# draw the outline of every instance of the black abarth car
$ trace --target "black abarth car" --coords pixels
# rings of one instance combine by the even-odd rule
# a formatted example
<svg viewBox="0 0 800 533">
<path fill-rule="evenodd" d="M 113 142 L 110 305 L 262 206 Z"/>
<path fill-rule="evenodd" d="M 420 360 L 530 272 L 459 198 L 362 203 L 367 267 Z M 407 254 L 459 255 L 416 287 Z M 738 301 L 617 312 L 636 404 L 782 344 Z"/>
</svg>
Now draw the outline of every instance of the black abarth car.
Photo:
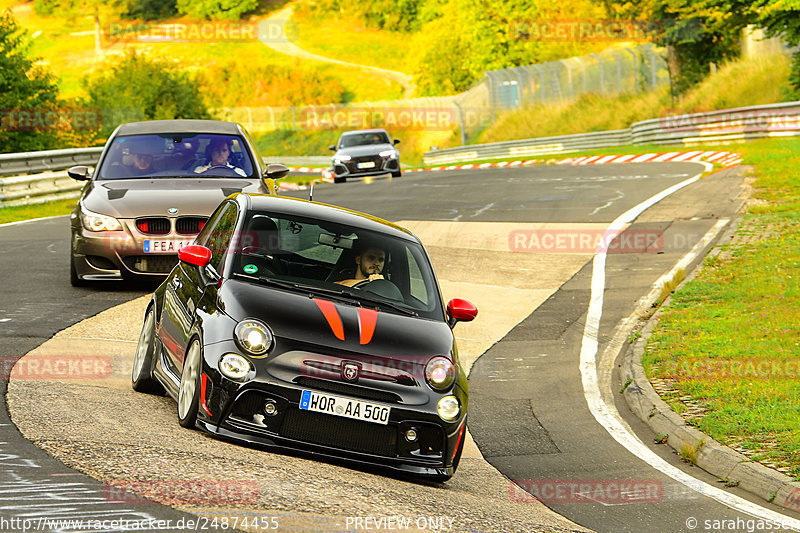
<svg viewBox="0 0 800 533">
<path fill-rule="evenodd" d="M 369 129 L 352 131 L 343 133 L 336 145 L 332 145 L 328 148 L 335 152 L 332 158 L 332 166 L 331 171 L 334 177 L 334 182 L 338 183 L 345 182 L 348 177 L 363 177 L 390 174 L 394 177 L 401 177 L 399 154 L 395 146 L 400 141 L 396 139 L 392 140 L 384 129 Z"/>
<path fill-rule="evenodd" d="M 478 310 L 465 300 L 454 299 L 445 307 L 428 256 L 418 239 L 404 228 L 371 216 L 306 200 L 239 193 L 228 198 L 218 207 L 193 244 L 179 250 L 180 262 L 155 292 L 147 308 L 132 370 L 133 389 L 143 392 L 166 392 L 176 400 L 179 424 L 189 428 L 197 427 L 223 437 L 280 448 L 288 448 L 375 465 L 443 481 L 455 473 L 464 443 L 468 392 L 466 373 L 461 368 L 452 328 L 459 321 L 473 320 Z"/>
<path fill-rule="evenodd" d="M 126 278 L 164 277 L 177 264 L 177 249 L 192 242 L 213 210 L 228 196 L 237 191 L 274 193 L 273 181 L 289 172 L 283 165 L 264 166 L 248 134 L 239 124 L 207 120 L 164 120 L 124 124 L 115 130 L 107 142 L 93 175 L 86 166 L 73 167 L 67 172 L 71 178 L 88 182 L 71 217 L 70 279 L 73 286 L 83 285 L 90 281 Z"/>
</svg>

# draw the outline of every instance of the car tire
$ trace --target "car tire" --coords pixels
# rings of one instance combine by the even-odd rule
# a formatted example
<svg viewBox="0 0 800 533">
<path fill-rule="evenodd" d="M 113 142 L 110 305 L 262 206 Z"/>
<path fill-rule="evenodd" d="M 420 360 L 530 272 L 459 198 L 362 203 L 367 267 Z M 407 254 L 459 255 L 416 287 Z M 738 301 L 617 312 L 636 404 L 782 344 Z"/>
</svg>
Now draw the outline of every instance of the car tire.
<svg viewBox="0 0 800 533">
<path fill-rule="evenodd" d="M 75 260 L 74 256 L 70 253 L 70 282 L 71 286 L 76 287 L 86 287 L 88 284 L 88 282 L 79 277 L 75 265 Z"/>
<path fill-rule="evenodd" d="M 345 183 L 346 181 L 346 177 L 334 177 L 334 183 Z"/>
<path fill-rule="evenodd" d="M 198 339 L 193 339 L 186 351 L 177 401 L 178 411 L 178 419 L 179 423 L 182 427 L 191 429 L 195 427 L 199 408 L 200 398 L 200 387 L 202 371 L 202 351 Z"/>
<path fill-rule="evenodd" d="M 402 171 L 395 171 L 397 172 L 392 172 L 391 175 L 393 178 L 397 178 L 401 177 L 402 173 Z"/>
<path fill-rule="evenodd" d="M 150 394 L 162 394 L 165 392 L 163 386 L 151 376 L 155 357 L 161 347 L 155 333 L 155 312 L 153 307 L 150 307 L 146 313 L 134 358 L 131 379 L 132 383 L 132 387 L 135 391 Z"/>
</svg>

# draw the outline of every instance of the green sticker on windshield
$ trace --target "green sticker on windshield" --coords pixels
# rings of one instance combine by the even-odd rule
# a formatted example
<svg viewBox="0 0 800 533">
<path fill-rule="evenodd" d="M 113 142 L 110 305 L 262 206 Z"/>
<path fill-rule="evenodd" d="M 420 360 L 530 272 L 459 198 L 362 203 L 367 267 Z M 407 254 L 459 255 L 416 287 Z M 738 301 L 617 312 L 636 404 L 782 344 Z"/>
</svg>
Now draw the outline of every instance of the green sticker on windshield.
<svg viewBox="0 0 800 533">
<path fill-rule="evenodd" d="M 248 274 L 253 274 L 257 272 L 258 271 L 258 267 L 256 265 L 252 264 L 248 264 L 243 267 L 244 272 Z"/>
</svg>

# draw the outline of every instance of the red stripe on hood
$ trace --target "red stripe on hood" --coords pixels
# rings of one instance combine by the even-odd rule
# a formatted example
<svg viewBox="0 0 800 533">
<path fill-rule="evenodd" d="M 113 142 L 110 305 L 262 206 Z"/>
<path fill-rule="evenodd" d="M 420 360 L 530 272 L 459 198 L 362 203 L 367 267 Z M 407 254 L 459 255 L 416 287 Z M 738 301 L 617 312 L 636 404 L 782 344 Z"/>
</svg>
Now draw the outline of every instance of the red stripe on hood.
<svg viewBox="0 0 800 533">
<path fill-rule="evenodd" d="M 360 308 L 358 310 L 360 334 L 360 344 L 365 345 L 370 343 L 373 337 L 378 313 L 376 310 Z"/>
<path fill-rule="evenodd" d="M 341 340 L 345 340 L 343 326 L 342 322 L 334 303 L 333 302 L 314 298 L 314 301 L 322 312 L 326 319 L 332 331 L 337 338 Z"/>
</svg>

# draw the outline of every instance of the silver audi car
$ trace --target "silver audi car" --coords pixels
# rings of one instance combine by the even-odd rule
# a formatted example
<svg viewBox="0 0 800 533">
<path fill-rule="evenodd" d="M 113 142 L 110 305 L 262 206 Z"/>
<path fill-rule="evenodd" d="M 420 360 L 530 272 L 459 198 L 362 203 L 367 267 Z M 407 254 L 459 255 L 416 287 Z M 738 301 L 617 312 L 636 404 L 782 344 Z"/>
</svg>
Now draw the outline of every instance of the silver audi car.
<svg viewBox="0 0 800 533">
<path fill-rule="evenodd" d="M 158 278 L 166 276 L 177 262 L 179 248 L 192 243 L 213 210 L 228 196 L 237 192 L 259 192 L 275 195 L 274 181 L 290 172 L 284 165 L 265 165 L 249 135 L 240 124 L 208 120 L 164 120 L 123 124 L 110 135 L 93 174 L 87 166 L 75 166 L 67 172 L 74 179 L 88 182 L 71 216 L 70 280 L 74 287 L 100 280 Z"/>
</svg>

